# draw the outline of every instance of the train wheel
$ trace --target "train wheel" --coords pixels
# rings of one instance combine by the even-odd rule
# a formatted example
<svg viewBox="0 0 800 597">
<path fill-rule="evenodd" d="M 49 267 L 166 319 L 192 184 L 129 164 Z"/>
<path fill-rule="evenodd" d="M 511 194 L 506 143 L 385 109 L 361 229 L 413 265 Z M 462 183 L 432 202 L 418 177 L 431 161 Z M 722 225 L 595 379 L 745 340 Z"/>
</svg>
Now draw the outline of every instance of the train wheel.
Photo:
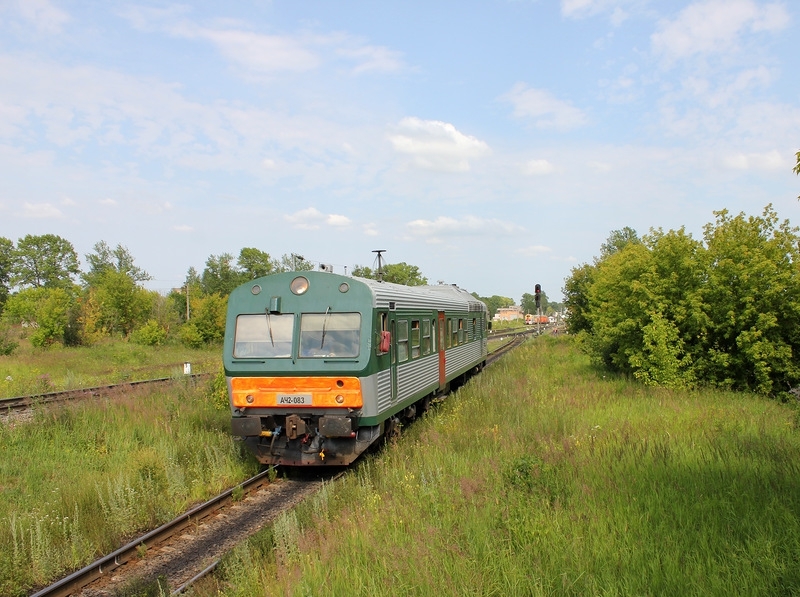
<svg viewBox="0 0 800 597">
<path fill-rule="evenodd" d="M 400 437 L 401 431 L 401 424 L 398 418 L 393 416 L 385 421 L 384 432 L 384 441 L 388 443 L 396 441 Z"/>
</svg>

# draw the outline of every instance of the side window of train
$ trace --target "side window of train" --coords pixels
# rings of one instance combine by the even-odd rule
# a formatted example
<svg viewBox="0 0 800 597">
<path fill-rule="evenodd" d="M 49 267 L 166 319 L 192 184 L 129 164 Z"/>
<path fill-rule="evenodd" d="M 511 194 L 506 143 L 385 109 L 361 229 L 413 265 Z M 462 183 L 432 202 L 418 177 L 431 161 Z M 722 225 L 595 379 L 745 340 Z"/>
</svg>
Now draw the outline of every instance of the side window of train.
<svg viewBox="0 0 800 597">
<path fill-rule="evenodd" d="M 420 343 L 421 339 L 420 330 L 420 320 L 411 320 L 411 357 L 412 359 L 416 358 L 420 356 Z"/>
<path fill-rule="evenodd" d="M 446 348 L 452 347 L 452 336 L 453 322 L 452 318 L 447 318 L 446 344 Z"/>
<path fill-rule="evenodd" d="M 432 339 L 431 335 L 432 325 L 430 320 L 422 320 L 422 354 L 427 355 L 431 353 L 432 345 Z"/>
<path fill-rule="evenodd" d="M 401 363 L 408 360 L 409 352 L 409 345 L 408 324 L 408 320 L 397 320 L 397 360 Z"/>
<path fill-rule="evenodd" d="M 472 321 L 472 325 L 470 331 L 470 340 L 474 340 L 478 338 L 477 327 L 477 319 L 473 317 Z"/>
<path fill-rule="evenodd" d="M 459 334 L 458 325 L 458 320 L 454 319 L 451 319 L 451 340 L 450 344 L 453 346 L 458 346 L 458 332 Z"/>
<path fill-rule="evenodd" d="M 462 344 L 465 342 L 466 338 L 465 338 L 464 319 L 459 319 L 458 322 L 458 344 Z"/>
</svg>

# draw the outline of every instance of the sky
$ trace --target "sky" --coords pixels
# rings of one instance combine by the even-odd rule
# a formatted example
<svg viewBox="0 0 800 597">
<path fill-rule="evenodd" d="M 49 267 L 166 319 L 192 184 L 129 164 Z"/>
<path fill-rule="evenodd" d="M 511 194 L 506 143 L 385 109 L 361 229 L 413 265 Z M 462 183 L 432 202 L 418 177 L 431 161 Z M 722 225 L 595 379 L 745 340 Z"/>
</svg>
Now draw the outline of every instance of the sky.
<svg viewBox="0 0 800 597">
<path fill-rule="evenodd" d="M 355 265 L 374 267 L 377 249 L 387 262 L 415 264 L 430 283 L 456 284 L 481 296 L 501 295 L 519 301 L 539 283 L 550 300 L 561 301 L 564 282 L 573 268 L 592 261 L 612 231 L 630 227 L 643 236 L 652 229 L 685 230 L 698 240 L 718 210 L 757 216 L 771 203 L 781 219 L 800 224 L 800 178 L 792 172 L 800 145 L 800 3 L 763 0 L 406 0 L 402 1 L 274 0 L 143 2 L 0 0 L 0 235 L 16 242 L 27 235 L 57 234 L 73 244 L 86 270 L 86 257 L 98 242 L 124 246 L 152 279 L 146 286 L 164 292 L 182 284 L 190 267 L 201 273 L 208 258 L 254 246 L 276 258 L 293 252 L 316 266 L 331 265 L 336 273 L 350 273 Z"/>
</svg>

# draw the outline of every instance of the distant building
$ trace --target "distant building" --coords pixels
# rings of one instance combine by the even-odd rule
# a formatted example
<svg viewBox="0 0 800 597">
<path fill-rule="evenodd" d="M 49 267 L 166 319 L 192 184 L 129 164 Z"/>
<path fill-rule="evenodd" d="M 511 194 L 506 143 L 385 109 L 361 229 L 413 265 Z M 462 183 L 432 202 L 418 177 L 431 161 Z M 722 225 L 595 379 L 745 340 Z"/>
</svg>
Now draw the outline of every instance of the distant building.
<svg viewBox="0 0 800 597">
<path fill-rule="evenodd" d="M 511 321 L 521 319 L 524 317 L 521 307 L 517 306 L 510 306 L 512 307 L 499 308 L 495 314 L 493 318 L 494 321 Z"/>
</svg>

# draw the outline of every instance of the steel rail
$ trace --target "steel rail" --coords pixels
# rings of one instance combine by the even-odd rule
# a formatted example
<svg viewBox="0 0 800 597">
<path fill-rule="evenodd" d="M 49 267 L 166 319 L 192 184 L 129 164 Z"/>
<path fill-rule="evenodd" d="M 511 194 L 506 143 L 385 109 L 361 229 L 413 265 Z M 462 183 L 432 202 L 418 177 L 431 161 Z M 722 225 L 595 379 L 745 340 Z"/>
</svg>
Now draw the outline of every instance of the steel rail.
<svg viewBox="0 0 800 597">
<path fill-rule="evenodd" d="M 113 552 L 41 590 L 35 593 L 30 597 L 65 597 L 76 593 L 86 586 L 124 564 L 139 553 L 140 549 L 158 545 L 190 525 L 198 523 L 229 503 L 233 501 L 233 493 L 239 490 L 245 495 L 269 484 L 269 476 L 273 469 L 268 469 L 202 504 L 195 507 L 171 521 L 151 531 Z"/>
<path fill-rule="evenodd" d="M 169 377 L 146 380 L 124 382 L 87 388 L 83 388 L 36 394 L 24 396 L 7 398 L 0 398 L 0 413 L 27 409 L 36 404 L 47 404 L 87 398 L 94 398 L 116 392 L 123 392 L 127 389 L 133 389 L 150 385 L 164 385 L 188 378 L 193 380 L 202 379 L 212 375 L 211 373 L 202 373 L 185 375 L 178 377 Z"/>
</svg>

